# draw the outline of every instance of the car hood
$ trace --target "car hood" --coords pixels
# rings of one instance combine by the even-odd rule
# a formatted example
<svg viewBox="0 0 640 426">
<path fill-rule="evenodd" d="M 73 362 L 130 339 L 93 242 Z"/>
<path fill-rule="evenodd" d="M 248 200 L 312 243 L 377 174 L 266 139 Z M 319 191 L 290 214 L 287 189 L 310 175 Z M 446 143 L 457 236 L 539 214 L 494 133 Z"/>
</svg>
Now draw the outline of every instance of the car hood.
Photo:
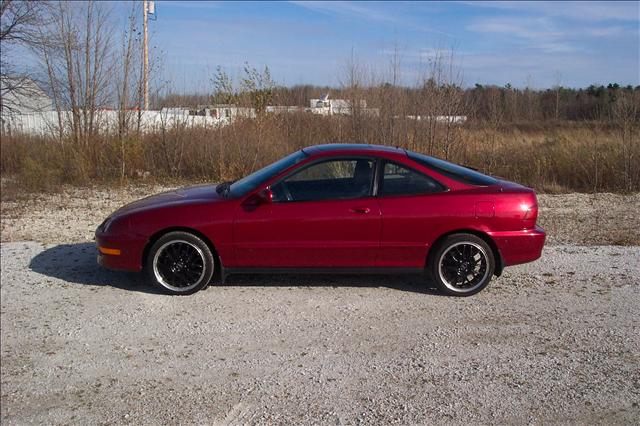
<svg viewBox="0 0 640 426">
<path fill-rule="evenodd" d="M 187 187 L 161 193 L 154 195 L 135 201 L 124 206 L 119 209 L 111 215 L 112 217 L 119 216 L 137 211 L 169 206 L 179 204 L 198 202 L 217 202 L 225 200 L 216 191 L 217 185 L 213 184 L 200 185 Z"/>
</svg>

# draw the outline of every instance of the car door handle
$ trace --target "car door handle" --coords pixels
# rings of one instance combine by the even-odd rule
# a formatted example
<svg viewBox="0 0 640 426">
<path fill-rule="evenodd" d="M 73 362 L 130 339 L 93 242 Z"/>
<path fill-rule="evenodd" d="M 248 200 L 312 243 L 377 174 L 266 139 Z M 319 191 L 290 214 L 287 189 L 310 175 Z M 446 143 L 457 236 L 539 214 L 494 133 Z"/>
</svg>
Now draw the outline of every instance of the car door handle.
<svg viewBox="0 0 640 426">
<path fill-rule="evenodd" d="M 356 207 L 354 208 L 350 208 L 350 211 L 354 213 L 365 214 L 369 213 L 370 212 L 370 208 L 366 207 Z"/>
</svg>

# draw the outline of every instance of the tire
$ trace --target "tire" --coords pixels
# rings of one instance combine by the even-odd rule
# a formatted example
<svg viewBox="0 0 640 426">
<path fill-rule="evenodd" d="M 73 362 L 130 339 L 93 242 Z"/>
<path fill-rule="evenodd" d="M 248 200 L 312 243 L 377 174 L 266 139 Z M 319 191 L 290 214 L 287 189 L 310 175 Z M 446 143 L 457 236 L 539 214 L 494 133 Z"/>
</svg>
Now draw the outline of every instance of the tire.
<svg viewBox="0 0 640 426">
<path fill-rule="evenodd" d="M 461 233 L 449 235 L 437 245 L 427 265 L 428 273 L 432 280 L 444 294 L 464 297 L 473 295 L 484 289 L 490 282 L 495 270 L 495 257 L 492 249 L 484 240 L 472 234 Z"/>
<path fill-rule="evenodd" d="M 166 293 L 174 295 L 187 295 L 192 294 L 207 287 L 214 274 L 216 263 L 210 248 L 202 239 L 188 232 L 177 231 L 168 233 L 159 238 L 152 246 L 145 262 L 145 271 L 149 282 Z"/>
</svg>

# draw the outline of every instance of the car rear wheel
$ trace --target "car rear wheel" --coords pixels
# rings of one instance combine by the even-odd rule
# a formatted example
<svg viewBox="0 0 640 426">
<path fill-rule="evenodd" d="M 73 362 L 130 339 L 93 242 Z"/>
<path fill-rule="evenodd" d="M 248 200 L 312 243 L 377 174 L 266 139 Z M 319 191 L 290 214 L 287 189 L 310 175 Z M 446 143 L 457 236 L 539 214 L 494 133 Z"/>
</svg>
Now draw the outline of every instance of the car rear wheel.
<svg viewBox="0 0 640 426">
<path fill-rule="evenodd" d="M 495 259 L 491 248 L 483 239 L 471 234 L 454 234 L 445 238 L 437 247 L 435 253 L 431 257 L 428 267 L 431 277 L 443 293 L 455 296 L 469 296 L 477 293 L 488 285 L 493 275 L 495 267 Z"/>
<path fill-rule="evenodd" d="M 146 272 L 150 282 L 165 292 L 176 295 L 185 295 L 192 294 L 206 287 L 211 280 L 215 269 L 215 262 L 210 249 L 204 241 L 191 233 L 178 231 L 168 233 L 157 240 L 150 249 L 146 264 Z"/>
</svg>

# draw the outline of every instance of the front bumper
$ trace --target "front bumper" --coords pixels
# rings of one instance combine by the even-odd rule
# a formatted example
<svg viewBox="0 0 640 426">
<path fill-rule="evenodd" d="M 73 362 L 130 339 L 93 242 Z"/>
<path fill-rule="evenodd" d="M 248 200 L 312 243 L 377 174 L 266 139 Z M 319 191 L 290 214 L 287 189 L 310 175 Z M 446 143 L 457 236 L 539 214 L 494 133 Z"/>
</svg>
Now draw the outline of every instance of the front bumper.
<svg viewBox="0 0 640 426">
<path fill-rule="evenodd" d="M 508 266 L 535 261 L 541 257 L 542 251 L 546 237 L 545 230 L 537 225 L 532 229 L 517 231 L 512 231 L 490 232 L 488 233 L 495 242 L 499 250 L 502 257 L 504 266 Z"/>
<path fill-rule="evenodd" d="M 142 257 L 146 241 L 145 239 L 133 236 L 113 236 L 104 234 L 98 230 L 95 235 L 95 240 L 98 247 L 120 250 L 120 254 L 105 254 L 98 251 L 97 263 L 102 266 L 109 269 L 117 270 L 138 272 L 142 270 Z"/>
</svg>

